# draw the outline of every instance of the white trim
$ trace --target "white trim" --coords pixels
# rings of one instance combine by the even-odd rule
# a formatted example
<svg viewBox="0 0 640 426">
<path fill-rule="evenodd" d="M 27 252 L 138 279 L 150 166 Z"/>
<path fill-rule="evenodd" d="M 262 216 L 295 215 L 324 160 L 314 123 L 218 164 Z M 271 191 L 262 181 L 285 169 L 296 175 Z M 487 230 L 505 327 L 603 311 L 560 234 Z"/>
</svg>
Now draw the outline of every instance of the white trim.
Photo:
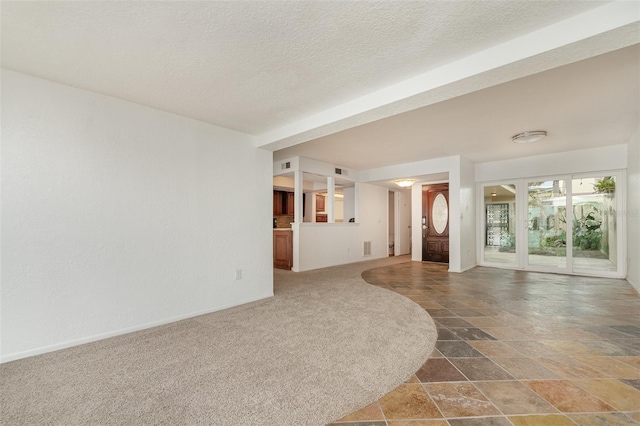
<svg viewBox="0 0 640 426">
<path fill-rule="evenodd" d="M 523 220 L 523 225 L 520 230 L 523 243 L 523 248 L 522 252 L 524 261 L 522 264 L 524 269 L 528 271 L 544 272 L 548 272 L 564 274 L 572 274 L 570 253 L 572 253 L 572 226 L 568 226 L 572 222 L 571 185 L 571 175 L 563 175 L 555 175 L 536 177 L 526 177 L 521 179 L 522 187 L 522 199 L 524 202 L 520 203 L 520 208 L 523 213 L 523 217 L 527 225 L 524 226 L 525 222 Z M 535 181 L 549 181 L 562 180 L 565 182 L 565 219 L 567 224 L 566 228 L 566 247 L 565 264 L 564 268 L 558 267 L 547 267 L 539 265 L 533 265 L 529 264 L 528 248 L 529 244 L 528 219 L 528 209 L 529 183 Z"/>
<path fill-rule="evenodd" d="M 52 345 L 36 348 L 25 351 L 12 353 L 2 356 L 0 363 L 4 363 L 72 347 L 126 334 L 151 328 L 207 314 L 266 299 L 273 297 L 273 293 L 255 298 L 245 299 L 238 302 L 217 307 L 213 309 L 204 310 L 157 321 L 147 323 L 109 332 L 63 342 Z"/>
<path fill-rule="evenodd" d="M 518 206 L 521 204 L 520 200 L 521 196 L 520 191 L 520 185 L 517 178 L 510 180 L 501 180 L 476 183 L 476 191 L 477 195 L 476 199 L 477 213 L 477 222 L 476 231 L 477 229 L 476 248 L 477 255 L 476 257 L 478 266 L 494 267 L 512 269 L 523 269 L 521 265 L 522 263 L 519 258 L 521 254 L 522 248 L 518 247 L 521 243 L 521 237 L 518 233 L 518 223 L 523 223 Z M 516 238 L 516 259 L 514 264 L 508 264 L 486 261 L 484 259 L 484 251 L 486 239 L 486 222 L 485 218 L 486 212 L 484 198 L 484 188 L 488 186 L 494 186 L 507 185 L 512 184 L 516 186 L 515 201 L 516 210 L 515 211 L 515 218 L 516 228 L 515 232 Z"/>
<path fill-rule="evenodd" d="M 451 271 L 451 270 L 448 272 L 462 273 L 472 269 L 480 265 L 470 265 L 463 268 L 459 268 L 461 269 L 458 271 Z"/>
</svg>

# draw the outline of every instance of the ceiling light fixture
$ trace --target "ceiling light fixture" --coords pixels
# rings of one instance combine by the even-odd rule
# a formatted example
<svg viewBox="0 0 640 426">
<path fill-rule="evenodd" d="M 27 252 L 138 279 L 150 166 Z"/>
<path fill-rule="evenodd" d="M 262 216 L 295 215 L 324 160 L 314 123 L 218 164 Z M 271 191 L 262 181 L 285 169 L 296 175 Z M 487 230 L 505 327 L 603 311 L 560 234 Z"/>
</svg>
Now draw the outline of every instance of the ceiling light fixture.
<svg viewBox="0 0 640 426">
<path fill-rule="evenodd" d="M 393 181 L 395 184 L 403 188 L 407 188 L 413 185 L 416 181 L 415 179 L 399 179 Z"/>
<path fill-rule="evenodd" d="M 525 131 L 525 132 L 517 134 L 512 137 L 512 142 L 522 144 L 535 142 L 540 140 L 548 135 L 546 131 Z"/>
<path fill-rule="evenodd" d="M 492 192 L 491 195 L 492 197 L 496 197 L 497 195 L 497 193 L 496 192 Z"/>
</svg>

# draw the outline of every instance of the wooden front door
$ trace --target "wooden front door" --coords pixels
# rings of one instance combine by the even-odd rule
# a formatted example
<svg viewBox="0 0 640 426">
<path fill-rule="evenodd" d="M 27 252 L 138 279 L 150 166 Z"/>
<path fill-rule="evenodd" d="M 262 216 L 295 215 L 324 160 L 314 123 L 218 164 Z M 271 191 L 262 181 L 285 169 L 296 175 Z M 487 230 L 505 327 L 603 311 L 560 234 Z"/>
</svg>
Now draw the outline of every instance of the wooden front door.
<svg viewBox="0 0 640 426">
<path fill-rule="evenodd" d="M 448 183 L 444 184 L 424 185 L 422 193 L 422 261 L 449 263 L 449 204 Z"/>
</svg>

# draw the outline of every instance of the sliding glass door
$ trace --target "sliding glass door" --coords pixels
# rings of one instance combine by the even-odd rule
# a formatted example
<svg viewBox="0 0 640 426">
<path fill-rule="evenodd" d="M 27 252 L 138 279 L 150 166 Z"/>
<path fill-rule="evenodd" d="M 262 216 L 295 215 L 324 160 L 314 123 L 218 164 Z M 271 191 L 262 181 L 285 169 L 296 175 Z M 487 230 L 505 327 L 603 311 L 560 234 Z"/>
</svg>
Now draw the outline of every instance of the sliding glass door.
<svg viewBox="0 0 640 426">
<path fill-rule="evenodd" d="M 502 182 L 487 183 L 480 186 L 481 208 L 480 215 L 479 256 L 481 265 L 549 272 L 570 273 L 608 277 L 624 277 L 626 272 L 622 216 L 616 213 L 622 210 L 623 202 L 619 186 L 623 184 L 623 172 L 608 172 L 604 173 L 522 179 Z"/>
<path fill-rule="evenodd" d="M 485 186 L 483 191 L 484 207 L 484 243 L 483 256 L 485 262 L 517 266 L 516 239 L 516 185 L 513 183 L 502 183 L 504 184 L 489 185 Z"/>
<path fill-rule="evenodd" d="M 577 271 L 617 271 L 618 267 L 617 254 L 618 249 L 617 238 L 617 218 L 616 181 L 615 176 L 589 176 L 572 179 L 573 231 L 573 268 Z"/>
<path fill-rule="evenodd" d="M 527 264 L 542 269 L 550 269 L 567 270 L 567 209 L 566 180 L 562 179 L 548 180 L 528 182 L 527 187 Z"/>
</svg>

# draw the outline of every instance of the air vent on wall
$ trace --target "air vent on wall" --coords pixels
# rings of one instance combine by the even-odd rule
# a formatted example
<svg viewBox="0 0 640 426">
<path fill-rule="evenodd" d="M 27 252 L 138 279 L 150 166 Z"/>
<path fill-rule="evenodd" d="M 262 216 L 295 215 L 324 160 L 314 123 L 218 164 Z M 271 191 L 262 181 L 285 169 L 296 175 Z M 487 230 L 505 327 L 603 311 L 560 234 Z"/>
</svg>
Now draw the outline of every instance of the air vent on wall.
<svg viewBox="0 0 640 426">
<path fill-rule="evenodd" d="M 291 166 L 290 162 L 284 162 L 286 163 L 281 163 L 281 170 L 283 170 L 290 169 L 291 167 Z"/>
<path fill-rule="evenodd" d="M 364 241 L 363 244 L 363 256 L 370 256 L 371 254 L 371 241 Z"/>
<path fill-rule="evenodd" d="M 335 174 L 340 175 L 347 176 L 348 174 L 347 170 L 346 170 L 339 168 L 335 168 Z"/>
</svg>

